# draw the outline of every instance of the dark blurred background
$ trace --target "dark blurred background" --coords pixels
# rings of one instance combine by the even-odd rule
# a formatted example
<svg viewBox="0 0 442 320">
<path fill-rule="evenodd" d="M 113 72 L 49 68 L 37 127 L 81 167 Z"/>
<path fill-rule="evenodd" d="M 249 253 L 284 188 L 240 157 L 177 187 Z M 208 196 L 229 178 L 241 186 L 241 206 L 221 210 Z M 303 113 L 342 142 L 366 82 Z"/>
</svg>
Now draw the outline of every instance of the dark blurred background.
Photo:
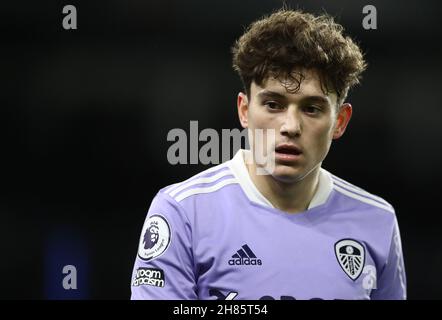
<svg viewBox="0 0 442 320">
<path fill-rule="evenodd" d="M 141 228 L 152 198 L 161 187 L 189 177 L 206 167 L 202 165 L 170 165 L 167 161 L 167 132 L 176 127 L 189 132 L 189 120 L 198 120 L 200 128 L 240 128 L 236 113 L 236 96 L 242 85 L 231 67 L 230 47 L 249 23 L 281 6 L 282 1 L 113 0 L 109 1 L 64 1 L 4 2 L 0 7 L 2 89 L 1 94 L 1 129 L 0 270 L 0 299 L 51 299 L 55 298 L 126 299 L 130 297 L 130 278 Z M 348 100 L 354 105 L 354 115 L 346 135 L 335 143 L 324 165 L 326 169 L 375 194 L 381 195 L 395 206 L 401 229 L 410 299 L 442 299 L 442 253 L 441 210 L 439 205 L 442 153 L 441 58 L 441 4 L 437 1 L 350 1 L 286 1 L 293 7 L 316 13 L 325 11 L 333 15 L 362 46 L 369 64 L 361 85 L 351 92 Z M 78 290 L 62 290 L 62 267 L 69 264 L 76 265 L 78 273 Z M 78 30 L 62 29 L 62 7 L 68 4 L 76 5 L 78 15 Z M 368 3 L 377 7 L 377 30 L 364 30 L 362 8 Z"/>
</svg>

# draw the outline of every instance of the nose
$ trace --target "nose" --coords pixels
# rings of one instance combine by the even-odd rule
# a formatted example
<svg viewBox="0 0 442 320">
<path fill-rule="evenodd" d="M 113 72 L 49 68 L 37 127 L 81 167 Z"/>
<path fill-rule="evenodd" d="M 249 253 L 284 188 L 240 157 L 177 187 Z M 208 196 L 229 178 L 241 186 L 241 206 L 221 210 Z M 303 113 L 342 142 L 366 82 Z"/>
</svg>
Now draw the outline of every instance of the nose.
<svg viewBox="0 0 442 320">
<path fill-rule="evenodd" d="M 288 108 L 285 114 L 284 115 L 284 120 L 280 130 L 281 135 L 284 135 L 290 137 L 295 137 L 301 135 L 302 129 L 302 121 L 299 113 L 298 110 L 294 109 Z"/>
</svg>

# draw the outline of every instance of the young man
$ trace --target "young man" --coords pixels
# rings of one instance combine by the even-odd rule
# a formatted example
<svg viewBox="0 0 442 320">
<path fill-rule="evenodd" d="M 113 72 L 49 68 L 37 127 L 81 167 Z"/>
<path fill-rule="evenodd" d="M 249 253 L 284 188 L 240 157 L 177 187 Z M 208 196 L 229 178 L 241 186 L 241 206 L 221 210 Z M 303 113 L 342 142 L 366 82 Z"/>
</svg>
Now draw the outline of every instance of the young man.
<svg viewBox="0 0 442 320">
<path fill-rule="evenodd" d="M 342 34 L 342 27 L 326 16 L 317 16 L 284 9 L 253 23 L 233 47 L 233 63 L 243 82 L 245 93 L 239 93 L 237 101 L 239 118 L 243 127 L 249 130 L 251 150 L 240 150 L 231 160 L 207 170 L 185 181 L 162 189 L 152 202 L 141 235 L 132 278 L 132 299 L 406 299 L 406 283 L 399 230 L 393 207 L 385 201 L 327 172 L 321 165 L 329 150 L 332 140 L 342 136 L 352 115 L 352 106 L 344 101 L 350 87 L 356 84 L 366 65 L 359 47 Z M 274 139 L 254 139 L 254 132 L 274 132 Z M 268 162 L 257 163 L 256 150 L 262 150 Z"/>
</svg>

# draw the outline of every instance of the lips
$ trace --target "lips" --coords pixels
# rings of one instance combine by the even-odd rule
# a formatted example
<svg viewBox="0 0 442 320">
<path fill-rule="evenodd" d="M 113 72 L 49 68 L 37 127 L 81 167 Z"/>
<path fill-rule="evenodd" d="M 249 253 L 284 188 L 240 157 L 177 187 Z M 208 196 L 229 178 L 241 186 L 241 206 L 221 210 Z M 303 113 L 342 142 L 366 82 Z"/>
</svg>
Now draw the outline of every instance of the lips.
<svg viewBox="0 0 442 320">
<path fill-rule="evenodd" d="M 290 144 L 279 144 L 275 149 L 276 152 L 280 154 L 294 155 L 296 156 L 301 154 L 302 152 L 300 148 L 294 145 Z"/>
</svg>

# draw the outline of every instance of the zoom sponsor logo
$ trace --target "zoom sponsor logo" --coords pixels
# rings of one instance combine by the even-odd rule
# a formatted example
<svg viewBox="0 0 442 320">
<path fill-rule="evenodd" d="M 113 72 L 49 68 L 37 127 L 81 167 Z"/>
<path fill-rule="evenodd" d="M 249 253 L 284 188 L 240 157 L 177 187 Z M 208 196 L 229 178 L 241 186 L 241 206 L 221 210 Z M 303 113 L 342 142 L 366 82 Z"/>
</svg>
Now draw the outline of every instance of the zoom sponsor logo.
<svg viewBox="0 0 442 320">
<path fill-rule="evenodd" d="M 254 253 L 249 247 L 247 244 L 244 244 L 233 256 L 232 254 L 232 259 L 229 259 L 228 264 L 231 265 L 262 265 L 262 263 L 261 259 L 258 259 Z"/>
<path fill-rule="evenodd" d="M 148 285 L 153 286 L 160 287 L 164 287 L 165 283 L 165 279 L 163 270 L 159 269 L 151 268 L 138 268 L 135 275 L 135 278 L 132 283 L 132 286 Z"/>
</svg>

